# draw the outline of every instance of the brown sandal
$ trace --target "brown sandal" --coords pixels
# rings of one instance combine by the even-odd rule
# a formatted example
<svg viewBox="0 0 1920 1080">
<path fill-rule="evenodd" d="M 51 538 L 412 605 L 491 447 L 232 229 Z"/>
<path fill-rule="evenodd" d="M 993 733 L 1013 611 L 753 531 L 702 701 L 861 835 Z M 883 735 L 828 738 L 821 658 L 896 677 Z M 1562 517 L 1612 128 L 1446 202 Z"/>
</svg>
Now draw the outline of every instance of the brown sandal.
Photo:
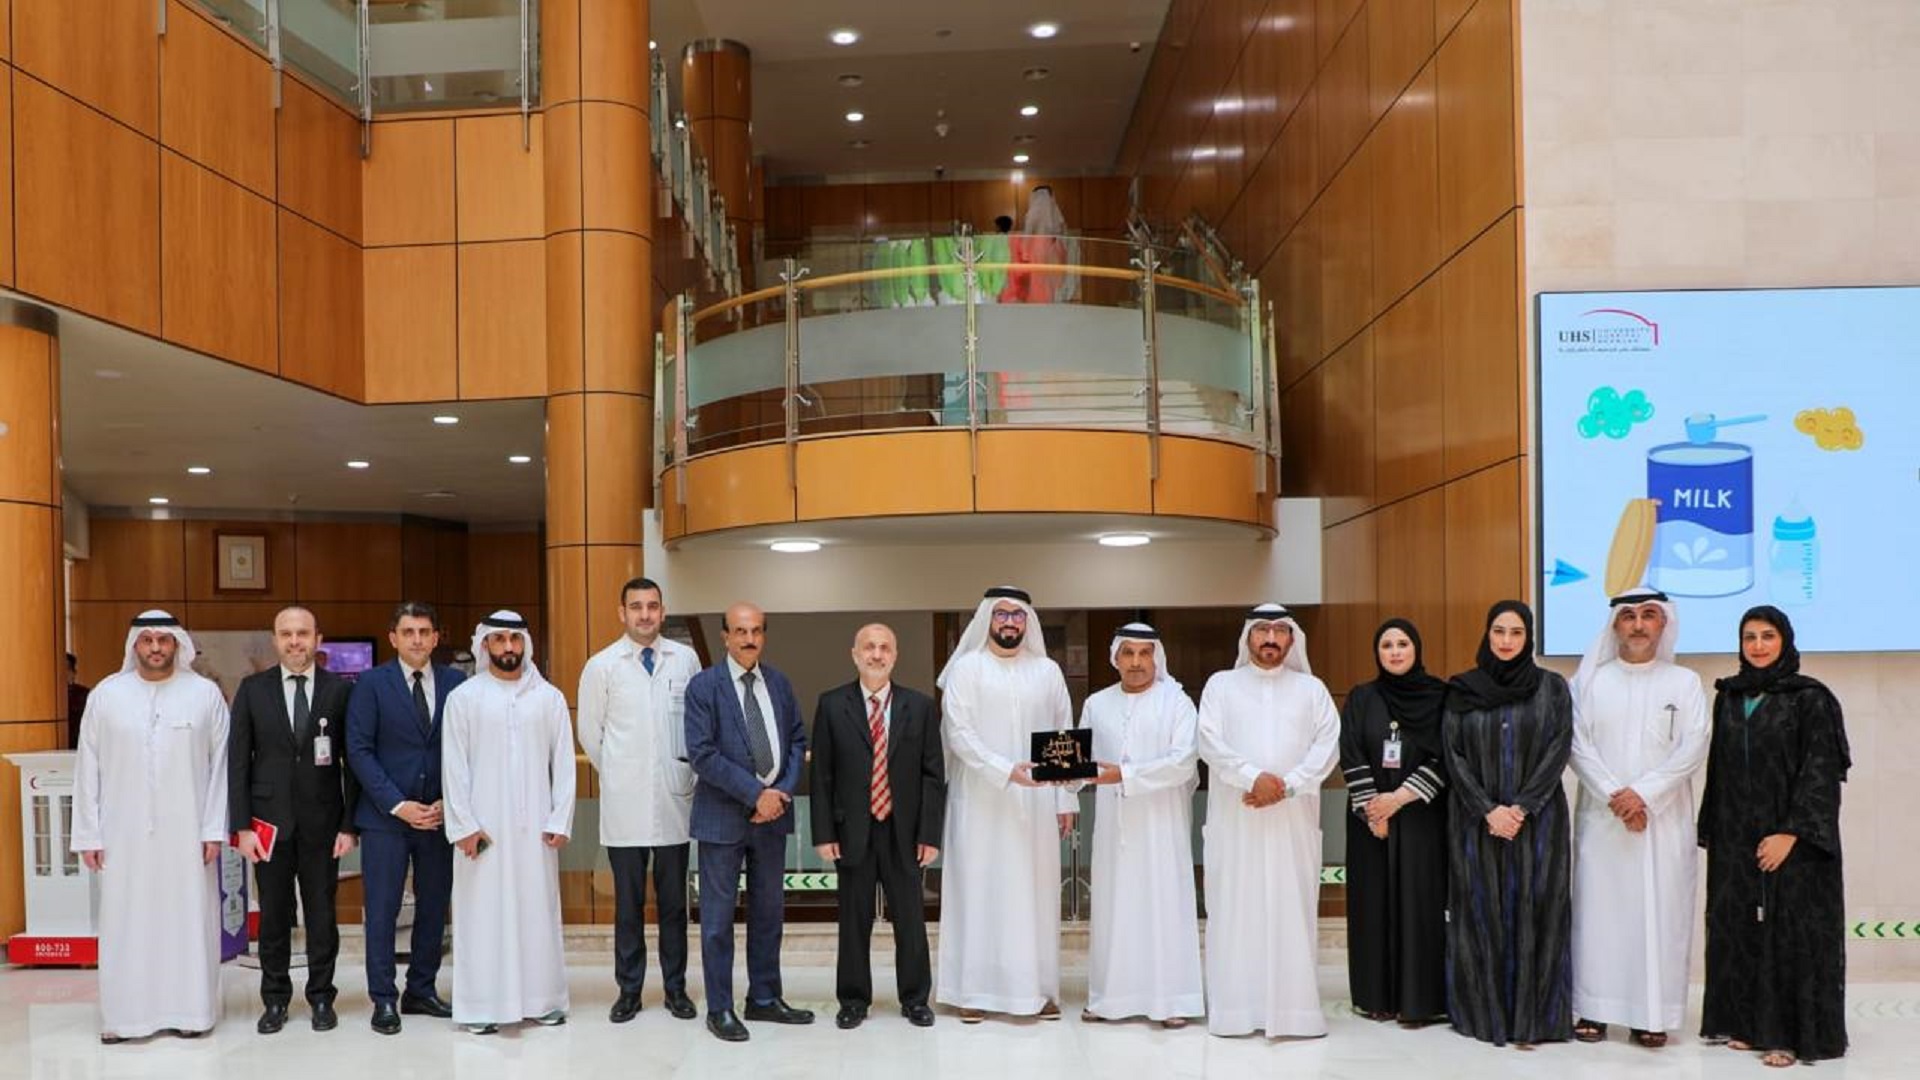
<svg viewBox="0 0 1920 1080">
<path fill-rule="evenodd" d="M 1573 1034 L 1578 1041 L 1585 1043 L 1596 1043 L 1602 1041 L 1606 1038 L 1607 1025 L 1594 1022 L 1583 1018 L 1575 1021 L 1573 1028 Z"/>
<path fill-rule="evenodd" d="M 1796 1064 L 1797 1058 L 1792 1052 L 1782 1049 L 1775 1049 L 1763 1052 L 1760 1057 L 1761 1063 L 1769 1067 L 1788 1067 Z"/>
<path fill-rule="evenodd" d="M 1632 1029 L 1630 1036 L 1631 1041 L 1640 1046 L 1651 1049 L 1663 1048 L 1667 1043 L 1668 1037 L 1665 1032 L 1650 1031 L 1638 1029 Z"/>
</svg>

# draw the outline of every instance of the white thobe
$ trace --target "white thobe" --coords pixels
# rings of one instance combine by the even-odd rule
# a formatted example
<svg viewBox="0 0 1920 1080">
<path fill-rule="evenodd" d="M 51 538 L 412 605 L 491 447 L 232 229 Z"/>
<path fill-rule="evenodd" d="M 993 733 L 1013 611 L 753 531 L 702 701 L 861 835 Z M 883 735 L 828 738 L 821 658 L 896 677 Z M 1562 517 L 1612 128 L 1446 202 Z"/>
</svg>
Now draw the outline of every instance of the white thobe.
<svg viewBox="0 0 1920 1080">
<path fill-rule="evenodd" d="M 1283 667 L 1267 670 L 1251 664 L 1212 675 L 1203 691 L 1198 717 L 1200 752 L 1211 770 L 1204 837 L 1206 910 L 1205 965 L 1209 1031 L 1216 1035 L 1319 1036 L 1328 1031 L 1317 988 L 1318 898 L 1322 851 L 1319 789 L 1338 761 L 1339 715 L 1321 680 Z M 1283 779 L 1287 796 L 1275 805 L 1255 810 L 1240 801 L 1264 771 Z"/>
<path fill-rule="evenodd" d="M 101 851 L 99 930 L 99 994 L 103 1034 L 135 1039 L 168 1029 L 199 1032 L 213 1028 L 219 1014 L 220 917 L 219 862 L 205 863 L 202 843 L 227 841 L 227 706 L 216 683 L 184 669 L 163 682 L 147 682 L 136 672 L 121 672 L 101 682 L 89 696 L 80 729 L 71 846 L 75 852 Z"/>
<path fill-rule="evenodd" d="M 936 1000 L 955 1007 L 1022 1015 L 1037 1014 L 1047 1001 L 1059 1002 L 1060 843 L 1056 815 L 1077 810 L 1077 797 L 1059 786 L 1021 787 L 1009 779 L 1015 764 L 1031 760 L 1031 733 L 1071 727 L 1071 703 L 1062 672 L 1050 658 L 1003 658 L 982 651 L 959 658 L 948 673 L 943 702 L 948 784 Z"/>
<path fill-rule="evenodd" d="M 1578 1017 L 1650 1031 L 1678 1031 L 1684 1020 L 1698 866 L 1691 780 L 1704 761 L 1710 744 L 1709 712 L 1698 675 L 1671 662 L 1627 663 L 1616 659 L 1597 668 L 1576 699 L 1570 762 L 1581 784 L 1576 808 L 1572 904 L 1573 1010 Z M 1624 788 L 1632 788 L 1647 804 L 1647 829 L 1633 834 L 1607 807 L 1611 794 Z"/>
<path fill-rule="evenodd" d="M 641 656 L 642 647 L 624 636 L 589 659 L 582 672 L 577 699 L 579 741 L 599 777 L 599 841 L 606 847 L 656 847 L 689 843 L 690 810 L 695 777 L 687 758 L 683 719 L 685 686 L 701 670 L 694 650 L 662 637 L 655 642 L 654 672 L 648 675 Z"/>
<path fill-rule="evenodd" d="M 1083 709 L 1083 724 L 1092 730 L 1094 759 L 1119 766 L 1121 782 L 1097 787 L 1094 809 L 1089 1009 L 1106 1020 L 1142 1016 L 1155 1020 L 1203 1015 L 1205 1008 L 1191 841 L 1191 794 L 1197 784 L 1197 713 L 1191 700 L 1177 685 L 1159 681 L 1140 694 L 1128 693 L 1117 684 L 1088 697 Z"/>
<path fill-rule="evenodd" d="M 545 845 L 542 834 L 570 835 L 575 796 L 574 748 L 566 702 L 559 691 L 528 673 L 512 682 L 485 673 L 465 681 L 448 696 L 443 724 L 443 780 L 446 835 L 454 843 L 483 830 L 492 843 L 474 859 L 455 851 L 452 902 L 455 915 L 453 1007 L 456 1023 L 510 1023 L 569 1007 L 563 953 L 557 850 Z"/>
</svg>

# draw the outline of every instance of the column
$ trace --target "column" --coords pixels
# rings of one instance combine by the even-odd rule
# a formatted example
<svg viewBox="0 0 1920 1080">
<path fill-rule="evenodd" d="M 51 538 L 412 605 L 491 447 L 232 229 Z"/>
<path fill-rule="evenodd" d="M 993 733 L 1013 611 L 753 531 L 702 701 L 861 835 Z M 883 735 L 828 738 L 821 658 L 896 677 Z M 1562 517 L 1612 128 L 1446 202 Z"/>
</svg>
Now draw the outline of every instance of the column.
<svg viewBox="0 0 1920 1080">
<path fill-rule="evenodd" d="M 0 642 L 5 642 L 7 676 L 0 679 L 0 753 L 65 747 L 65 700 L 63 676 L 65 647 L 64 572 L 59 464 L 59 373 L 56 314 L 50 309 L 0 296 L 0 576 L 5 576 L 5 602 L 0 604 Z M 0 760 L 0 937 L 25 928 L 18 777 L 15 767 Z"/>
<path fill-rule="evenodd" d="M 715 190 L 727 200 L 728 218 L 734 229 L 744 288 L 752 289 L 751 242 L 755 223 L 763 214 L 759 175 L 753 160 L 750 124 L 752 108 L 751 53 L 745 44 L 727 39 L 708 39 L 689 42 L 682 54 L 682 102 L 695 147 L 707 160 Z"/>
</svg>

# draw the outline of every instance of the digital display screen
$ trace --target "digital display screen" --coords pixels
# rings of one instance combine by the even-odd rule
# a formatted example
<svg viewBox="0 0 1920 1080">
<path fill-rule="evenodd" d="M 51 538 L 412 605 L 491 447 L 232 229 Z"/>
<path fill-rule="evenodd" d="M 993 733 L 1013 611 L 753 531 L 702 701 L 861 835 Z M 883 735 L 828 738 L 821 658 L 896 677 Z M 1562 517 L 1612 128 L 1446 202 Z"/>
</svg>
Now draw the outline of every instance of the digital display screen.
<svg viewBox="0 0 1920 1080">
<path fill-rule="evenodd" d="M 1920 545 L 1920 287 L 1541 294 L 1536 300 L 1539 568 L 1543 652 L 1554 655 L 1582 654 L 1607 622 L 1609 595 L 1639 584 L 1669 593 L 1679 611 L 1681 652 L 1734 652 L 1742 612 L 1769 603 L 1788 613 L 1803 651 L 1888 651 L 1920 648 L 1920 576 L 1912 561 Z"/>
<path fill-rule="evenodd" d="M 375 666 L 376 661 L 374 640 L 370 638 L 326 638 L 316 651 L 316 658 L 321 667 L 350 681 Z"/>
</svg>

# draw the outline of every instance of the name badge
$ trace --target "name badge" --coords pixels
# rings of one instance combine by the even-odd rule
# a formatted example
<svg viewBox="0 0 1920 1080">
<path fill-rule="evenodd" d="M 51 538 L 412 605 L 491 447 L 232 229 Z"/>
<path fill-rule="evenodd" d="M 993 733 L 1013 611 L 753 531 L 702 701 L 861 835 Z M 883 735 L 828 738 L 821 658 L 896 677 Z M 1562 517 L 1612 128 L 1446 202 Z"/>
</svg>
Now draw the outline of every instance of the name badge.
<svg viewBox="0 0 1920 1080">
<path fill-rule="evenodd" d="M 316 766 L 330 766 L 333 762 L 331 738 L 326 732 L 327 721 L 323 717 L 320 721 L 321 732 L 315 737 L 313 747 L 313 761 Z"/>
<path fill-rule="evenodd" d="M 1397 769 L 1402 765 L 1402 743 L 1398 736 L 1394 736 L 1384 741 L 1382 747 L 1382 768 Z"/>
</svg>

